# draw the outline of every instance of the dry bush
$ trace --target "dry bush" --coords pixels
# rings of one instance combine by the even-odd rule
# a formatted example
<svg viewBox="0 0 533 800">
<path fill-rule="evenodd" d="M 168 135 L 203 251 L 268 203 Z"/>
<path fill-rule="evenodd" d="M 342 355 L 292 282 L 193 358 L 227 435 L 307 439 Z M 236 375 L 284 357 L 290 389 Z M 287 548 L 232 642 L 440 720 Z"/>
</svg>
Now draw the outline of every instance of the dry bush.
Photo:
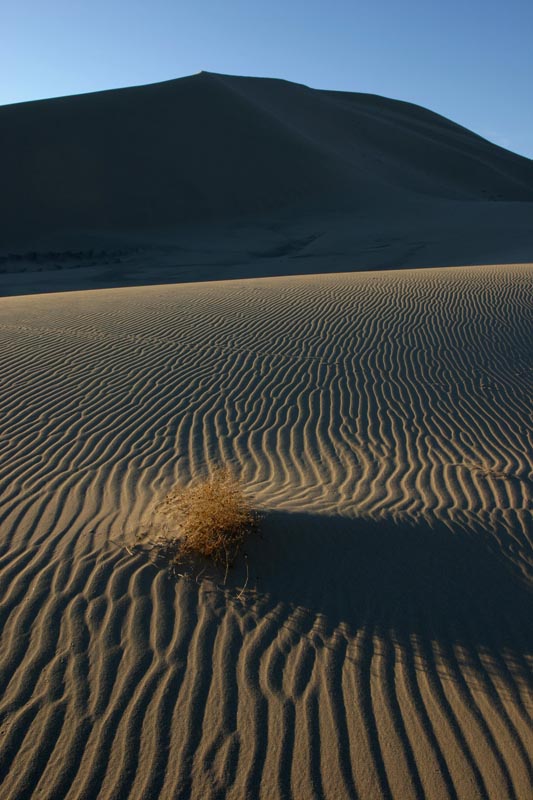
<svg viewBox="0 0 533 800">
<path fill-rule="evenodd" d="M 209 479 L 185 489 L 175 489 L 169 493 L 157 511 L 164 521 L 165 533 L 154 542 L 160 553 L 175 565 L 197 556 L 207 559 L 227 569 L 234 561 L 246 538 L 258 525 L 258 516 L 252 509 L 241 488 L 226 469 L 218 468 Z"/>
</svg>

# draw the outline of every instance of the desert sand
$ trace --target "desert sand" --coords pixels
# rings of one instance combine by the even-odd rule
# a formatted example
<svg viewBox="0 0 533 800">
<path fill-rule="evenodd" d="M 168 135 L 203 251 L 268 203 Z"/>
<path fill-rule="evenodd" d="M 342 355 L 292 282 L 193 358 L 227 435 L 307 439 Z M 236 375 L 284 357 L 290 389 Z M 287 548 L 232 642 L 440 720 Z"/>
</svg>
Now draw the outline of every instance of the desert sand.
<svg viewBox="0 0 533 800">
<path fill-rule="evenodd" d="M 11 206 L 4 195 L 0 315 L 0 796 L 6 800 L 106 799 L 363 800 L 528 800 L 533 795 L 533 436 L 532 415 L 533 181 L 530 163 L 425 110 L 381 98 L 309 90 L 289 83 L 204 75 L 171 84 L 0 108 L 0 138 L 24 132 L 40 165 L 41 197 L 28 164 L 24 191 L 11 168 Z M 169 490 L 204 477 L 219 464 L 227 464 L 264 520 L 224 582 L 220 571 L 178 578 L 135 544 Z M 190 144 L 190 174 L 169 165 L 168 192 L 149 194 L 149 181 L 174 149 L 182 158 L 194 108 L 202 110 L 203 149 L 218 135 L 220 148 L 201 171 L 198 150 Z M 137 113 L 139 131 L 127 137 L 123 117 L 152 102 L 153 115 Z M 102 141 L 87 127 L 89 115 L 103 122 Z M 160 149 L 147 147 L 163 128 L 168 139 Z M 72 154 L 78 147 L 91 151 L 82 166 Z M 105 183 L 111 193 L 104 204 L 94 194 Z M 363 169 L 363 153 L 378 159 Z M 171 116 L 167 132 L 157 114 Z"/>
<path fill-rule="evenodd" d="M 2 383 L 2 739 L 3 797 L 150 797 L 528 798 L 532 784 L 532 582 L 531 298 L 533 266 L 504 266 L 281 278 L 109 290 L 1 299 Z M 122 547 L 174 482 L 186 483 L 220 461 L 232 464 L 253 504 L 266 512 L 262 535 L 247 548 L 252 578 L 242 596 L 243 566 L 236 567 L 226 588 L 215 581 L 172 580 L 141 553 L 129 555 Z"/>
</svg>

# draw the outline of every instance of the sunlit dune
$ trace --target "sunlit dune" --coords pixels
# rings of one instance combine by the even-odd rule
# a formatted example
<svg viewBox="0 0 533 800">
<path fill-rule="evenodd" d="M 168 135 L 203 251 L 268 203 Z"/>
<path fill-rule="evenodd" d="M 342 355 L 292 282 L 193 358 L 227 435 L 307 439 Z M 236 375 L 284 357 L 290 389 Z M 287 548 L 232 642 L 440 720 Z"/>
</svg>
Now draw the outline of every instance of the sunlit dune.
<svg viewBox="0 0 533 800">
<path fill-rule="evenodd" d="M 0 299 L 1 491 L 0 589 L 2 619 L 0 741 L 3 797 L 260 798 L 528 798 L 532 786 L 533 532 L 531 512 L 533 482 L 531 309 L 533 266 L 525 264 L 460 268 L 381 271 L 135 287 Z M 175 577 L 133 544 L 170 488 L 189 485 L 219 464 L 230 465 L 252 506 L 262 511 L 261 536 L 254 535 L 225 582 L 215 568 L 197 579 Z"/>
</svg>

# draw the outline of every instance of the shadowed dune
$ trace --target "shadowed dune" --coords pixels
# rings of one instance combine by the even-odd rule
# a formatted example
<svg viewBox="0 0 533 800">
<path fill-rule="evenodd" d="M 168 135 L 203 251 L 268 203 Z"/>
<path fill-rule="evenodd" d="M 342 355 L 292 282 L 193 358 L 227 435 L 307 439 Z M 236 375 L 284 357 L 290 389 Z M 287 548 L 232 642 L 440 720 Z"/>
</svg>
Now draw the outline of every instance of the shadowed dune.
<svg viewBox="0 0 533 800">
<path fill-rule="evenodd" d="M 204 74 L 153 85 L 0 107 L 0 162 L 2 174 L 0 261 L 3 294 L 102 286 L 386 268 L 520 262 L 533 259 L 533 162 L 502 149 L 437 114 L 411 104 L 370 95 L 317 90 L 284 81 Z"/>
<path fill-rule="evenodd" d="M 0 456 L 0 761 L 2 798 L 133 798 L 402 798 L 528 798 L 533 782 L 532 588 L 533 582 L 531 379 L 532 265 L 329 275 L 110 290 L 0 299 L 1 419 Z M 221 460 L 234 467 L 253 503 L 265 510 L 264 534 L 250 542 L 247 570 L 241 561 L 227 580 L 172 580 L 142 552 L 130 555 L 120 546 L 149 522 L 154 505 L 176 481 L 185 485 Z"/>
</svg>

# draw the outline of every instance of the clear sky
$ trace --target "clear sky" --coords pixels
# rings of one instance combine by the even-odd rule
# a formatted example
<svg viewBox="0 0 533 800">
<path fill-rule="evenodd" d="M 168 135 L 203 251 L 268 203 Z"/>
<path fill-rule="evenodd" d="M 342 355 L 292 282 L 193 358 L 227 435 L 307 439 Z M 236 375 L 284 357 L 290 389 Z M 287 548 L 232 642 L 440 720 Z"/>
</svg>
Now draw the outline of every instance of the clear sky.
<svg viewBox="0 0 533 800">
<path fill-rule="evenodd" d="M 202 70 L 232 74 L 279 77 L 316 87 L 373 93 L 414 102 L 440 113 L 507 148 L 533 158 L 533 0 L 255 0 L 2 0 L 0 7 L 0 104 L 153 82 L 184 76 Z"/>
</svg>

